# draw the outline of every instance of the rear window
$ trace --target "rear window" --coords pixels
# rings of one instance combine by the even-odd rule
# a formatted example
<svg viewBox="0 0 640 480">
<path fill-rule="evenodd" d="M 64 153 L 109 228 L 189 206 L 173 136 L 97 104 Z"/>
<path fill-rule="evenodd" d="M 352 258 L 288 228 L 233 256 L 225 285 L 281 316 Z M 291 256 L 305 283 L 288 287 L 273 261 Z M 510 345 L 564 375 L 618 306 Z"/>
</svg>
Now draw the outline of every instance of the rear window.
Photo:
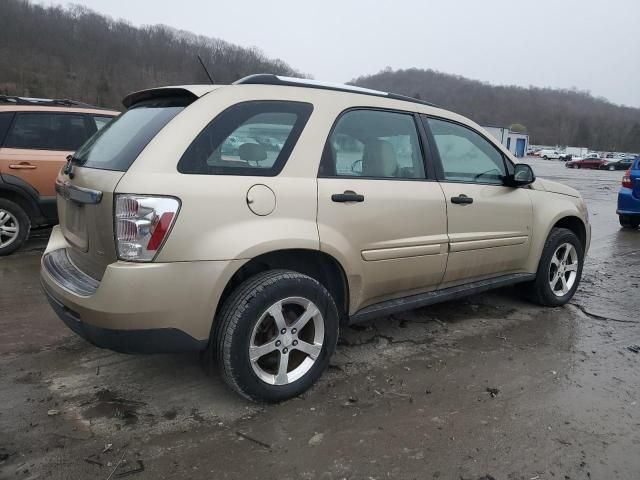
<svg viewBox="0 0 640 480">
<path fill-rule="evenodd" d="M 281 171 L 296 143 L 313 109 L 312 105 L 307 103 L 286 101 L 251 101 L 237 104 L 224 111 L 208 124 L 189 147 L 178 164 L 178 171 L 187 174 L 216 175 L 241 175 L 274 176 Z"/>
<path fill-rule="evenodd" d="M 74 151 L 88 139 L 92 132 L 89 128 L 85 115 L 80 114 L 46 113 L 17 113 L 13 125 L 6 138 L 4 146 L 8 148 L 65 151 Z"/>
<path fill-rule="evenodd" d="M 100 127 L 96 125 L 98 132 L 89 139 L 74 155 L 74 160 L 83 167 L 119 171 L 126 171 L 148 144 L 165 125 L 189 104 L 193 101 L 191 97 L 170 97 L 147 100 L 134 105 L 122 115 Z"/>
</svg>

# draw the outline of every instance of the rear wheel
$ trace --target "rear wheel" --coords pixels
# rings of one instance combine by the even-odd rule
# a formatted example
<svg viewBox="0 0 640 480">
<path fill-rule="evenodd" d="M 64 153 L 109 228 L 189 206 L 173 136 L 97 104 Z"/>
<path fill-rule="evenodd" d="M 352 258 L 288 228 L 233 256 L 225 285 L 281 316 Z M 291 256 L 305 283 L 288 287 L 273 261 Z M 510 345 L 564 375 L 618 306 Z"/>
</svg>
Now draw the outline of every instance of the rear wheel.
<svg viewBox="0 0 640 480">
<path fill-rule="evenodd" d="M 273 270 L 258 274 L 242 283 L 225 302 L 216 320 L 213 339 L 213 344 L 221 373 L 227 384 L 240 394 L 252 400 L 266 402 L 279 402 L 299 395 L 312 386 L 326 368 L 337 343 L 339 320 L 337 308 L 329 292 L 315 279 L 296 272 L 284 270 Z"/>
<path fill-rule="evenodd" d="M 30 230 L 30 219 L 24 210 L 17 204 L 9 200 L 0 198 L 0 256 L 8 255 L 21 247 L 26 240 Z"/>
<path fill-rule="evenodd" d="M 539 264 L 535 280 L 530 286 L 532 299 L 537 303 L 546 306 L 560 306 L 566 304 L 573 296 L 580 282 L 583 264 L 583 248 L 578 238 L 572 231 L 562 228 L 554 228 L 549 235 L 545 244 Z"/>
<path fill-rule="evenodd" d="M 640 226 L 640 217 L 636 217 L 625 215 L 619 215 L 619 220 L 620 224 L 623 228 L 636 229 Z"/>
<path fill-rule="evenodd" d="M 544 155 L 543 158 L 544 160 L 548 160 L 548 156 L 546 155 Z"/>
</svg>

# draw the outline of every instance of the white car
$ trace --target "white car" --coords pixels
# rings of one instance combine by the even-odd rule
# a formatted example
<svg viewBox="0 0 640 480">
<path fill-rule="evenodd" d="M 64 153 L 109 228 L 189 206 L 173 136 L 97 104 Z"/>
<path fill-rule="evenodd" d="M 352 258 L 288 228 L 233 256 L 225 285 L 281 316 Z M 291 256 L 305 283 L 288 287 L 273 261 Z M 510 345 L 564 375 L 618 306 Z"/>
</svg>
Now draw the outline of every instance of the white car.
<svg viewBox="0 0 640 480">
<path fill-rule="evenodd" d="M 553 159 L 560 159 L 560 155 L 562 155 L 557 150 L 545 149 L 546 150 L 541 150 L 539 154 L 540 157 L 546 160 Z"/>
</svg>

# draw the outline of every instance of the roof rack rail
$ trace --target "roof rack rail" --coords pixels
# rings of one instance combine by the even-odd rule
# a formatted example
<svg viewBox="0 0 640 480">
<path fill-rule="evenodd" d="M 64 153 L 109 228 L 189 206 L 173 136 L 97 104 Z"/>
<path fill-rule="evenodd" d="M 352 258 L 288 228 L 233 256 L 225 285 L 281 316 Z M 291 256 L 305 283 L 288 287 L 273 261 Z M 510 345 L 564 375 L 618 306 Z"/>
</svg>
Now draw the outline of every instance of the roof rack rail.
<svg viewBox="0 0 640 480">
<path fill-rule="evenodd" d="M 349 85 L 325 82 L 307 79 L 283 76 L 272 74 L 253 74 L 235 81 L 234 85 L 254 84 L 269 85 L 294 86 L 344 92 L 357 93 L 367 95 L 390 98 L 390 99 L 406 101 L 435 107 L 435 104 L 411 97 L 398 94 Z"/>
<path fill-rule="evenodd" d="M 68 99 L 55 99 L 39 98 L 15 96 L 4 95 L 0 95 L 0 104 L 26 105 L 53 106 L 67 106 L 81 108 L 87 108 L 100 109 L 103 107 L 97 107 L 90 104 Z"/>
</svg>

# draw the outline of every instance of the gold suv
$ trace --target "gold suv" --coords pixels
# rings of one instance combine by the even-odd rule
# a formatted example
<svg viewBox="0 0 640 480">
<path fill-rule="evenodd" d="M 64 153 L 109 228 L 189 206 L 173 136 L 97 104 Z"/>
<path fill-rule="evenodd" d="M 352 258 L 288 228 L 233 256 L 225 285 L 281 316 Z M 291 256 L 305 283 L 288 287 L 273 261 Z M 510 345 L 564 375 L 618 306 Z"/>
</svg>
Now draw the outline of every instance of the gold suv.
<svg viewBox="0 0 640 480">
<path fill-rule="evenodd" d="M 269 75 L 254 75 L 227 86 L 188 86 L 160 88 L 133 93 L 123 100 L 128 110 L 81 147 L 56 179 L 60 225 L 55 227 L 42 261 L 42 283 L 52 306 L 68 327 L 95 345 L 123 352 L 168 352 L 203 350 L 214 356 L 227 383 L 240 394 L 257 401 L 279 401 L 302 393 L 320 377 L 335 349 L 340 326 L 520 282 L 538 304 L 555 306 L 567 303 L 578 287 L 590 236 L 587 209 L 578 192 L 561 184 L 535 178 L 530 166 L 519 163 L 481 127 L 466 118 L 415 99 L 373 90 Z"/>
</svg>

